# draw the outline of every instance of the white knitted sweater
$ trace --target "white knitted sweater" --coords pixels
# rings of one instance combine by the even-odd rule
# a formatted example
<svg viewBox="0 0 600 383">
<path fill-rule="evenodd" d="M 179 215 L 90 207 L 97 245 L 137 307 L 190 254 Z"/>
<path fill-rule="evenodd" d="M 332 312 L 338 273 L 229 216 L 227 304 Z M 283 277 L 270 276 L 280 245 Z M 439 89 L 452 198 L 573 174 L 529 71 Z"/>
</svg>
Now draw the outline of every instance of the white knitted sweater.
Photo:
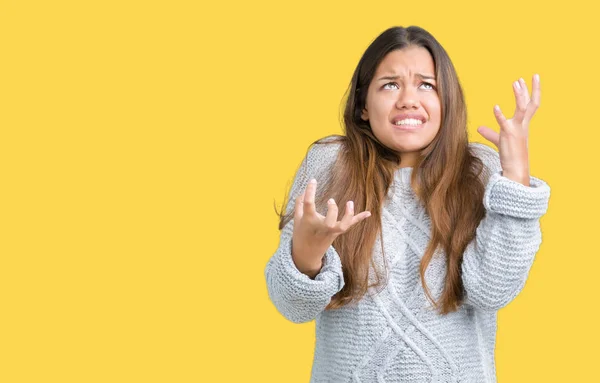
<svg viewBox="0 0 600 383">
<path fill-rule="evenodd" d="M 286 318 L 296 323 L 316 320 L 316 341 L 311 378 L 311 382 L 475 382 L 496 383 L 494 352 L 497 324 L 497 311 L 513 300 L 523 287 L 541 242 L 540 219 L 547 211 L 550 189 L 545 182 L 532 176 L 528 187 L 502 176 L 498 152 L 485 145 L 470 142 L 473 153 L 483 160 L 485 167 L 484 177 L 486 217 L 479 224 L 475 239 L 467 246 L 461 267 L 466 300 L 458 311 L 443 316 L 435 311 L 425 295 L 419 275 L 419 263 L 430 238 L 430 219 L 409 185 L 412 168 L 399 168 L 382 209 L 382 228 L 384 252 L 388 262 L 389 282 L 381 292 L 371 290 L 358 303 L 333 310 L 324 310 L 333 295 L 345 285 L 339 255 L 331 245 L 326 253 L 323 268 L 314 280 L 297 270 L 291 256 L 293 219 L 282 229 L 279 247 L 266 265 L 265 274 L 269 296 L 278 311 Z M 309 180 L 314 177 L 322 185 L 335 160 L 340 144 L 313 145 L 295 176 L 286 212 L 293 208 L 295 199 L 306 187 Z M 442 251 L 438 250 L 426 272 L 426 282 L 436 300 L 442 291 L 446 268 Z M 384 270 L 379 238 L 373 248 L 373 256 L 379 270 Z"/>
</svg>

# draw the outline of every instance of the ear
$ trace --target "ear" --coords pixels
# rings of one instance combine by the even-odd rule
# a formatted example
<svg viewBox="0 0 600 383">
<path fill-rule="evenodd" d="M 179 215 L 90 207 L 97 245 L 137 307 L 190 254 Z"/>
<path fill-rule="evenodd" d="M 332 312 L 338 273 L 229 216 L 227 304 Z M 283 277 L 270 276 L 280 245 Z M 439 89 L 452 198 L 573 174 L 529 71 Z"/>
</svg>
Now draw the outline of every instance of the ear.
<svg viewBox="0 0 600 383">
<path fill-rule="evenodd" d="M 361 119 L 365 120 L 363 121 L 368 121 L 369 117 L 368 116 L 368 111 L 366 107 L 362 110 L 361 115 Z"/>
</svg>

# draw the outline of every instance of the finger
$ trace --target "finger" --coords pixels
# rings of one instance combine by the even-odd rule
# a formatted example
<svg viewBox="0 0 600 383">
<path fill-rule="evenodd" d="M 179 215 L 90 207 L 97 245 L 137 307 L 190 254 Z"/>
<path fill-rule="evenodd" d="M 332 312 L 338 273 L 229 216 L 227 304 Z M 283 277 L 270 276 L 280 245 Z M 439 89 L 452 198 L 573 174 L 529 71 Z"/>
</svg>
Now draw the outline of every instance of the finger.
<svg viewBox="0 0 600 383">
<path fill-rule="evenodd" d="M 315 179 L 311 179 L 306 189 L 305 194 L 303 206 L 304 212 L 310 215 L 314 215 L 316 213 L 315 202 L 315 198 L 317 182 Z"/>
<path fill-rule="evenodd" d="M 497 105 L 495 105 L 494 110 L 494 114 L 498 123 L 499 124 L 501 129 L 507 129 L 508 127 L 507 121 L 499 106 Z"/>
<path fill-rule="evenodd" d="M 352 222 L 352 218 L 354 215 L 354 205 L 353 201 L 348 201 L 346 205 L 345 213 L 341 221 L 339 226 L 341 231 L 344 232 L 350 228 Z"/>
<path fill-rule="evenodd" d="M 497 147 L 499 146 L 499 133 L 496 132 L 490 128 L 485 126 L 480 126 L 477 130 L 483 137 L 492 143 Z"/>
<path fill-rule="evenodd" d="M 541 95 L 541 88 L 539 76 L 538 74 L 534 74 L 532 82 L 532 96 L 530 101 L 528 104 L 527 109 L 525 113 L 525 121 L 529 122 L 533 117 L 540 105 Z"/>
<path fill-rule="evenodd" d="M 530 97 L 528 87 L 524 79 L 522 78 L 521 78 L 518 80 L 525 97 L 526 103 L 526 104 L 529 103 L 530 99 Z"/>
<path fill-rule="evenodd" d="M 515 97 L 516 105 L 514 116 L 513 118 L 516 122 L 521 123 L 525 115 L 525 112 L 527 108 L 527 98 L 528 98 L 525 84 L 521 82 L 522 79 L 513 82 L 513 89 Z"/>
<path fill-rule="evenodd" d="M 352 219 L 352 221 L 350 226 L 352 226 L 357 223 L 371 216 L 371 214 L 369 211 L 365 211 L 355 215 Z"/>
<path fill-rule="evenodd" d="M 305 192 L 304 192 L 296 198 L 295 202 L 294 219 L 296 222 L 302 218 L 303 214 L 303 207 Z"/>
<path fill-rule="evenodd" d="M 338 207 L 333 198 L 329 199 L 328 204 L 327 214 L 325 219 L 325 223 L 328 228 L 334 228 L 337 222 L 338 214 Z"/>
</svg>

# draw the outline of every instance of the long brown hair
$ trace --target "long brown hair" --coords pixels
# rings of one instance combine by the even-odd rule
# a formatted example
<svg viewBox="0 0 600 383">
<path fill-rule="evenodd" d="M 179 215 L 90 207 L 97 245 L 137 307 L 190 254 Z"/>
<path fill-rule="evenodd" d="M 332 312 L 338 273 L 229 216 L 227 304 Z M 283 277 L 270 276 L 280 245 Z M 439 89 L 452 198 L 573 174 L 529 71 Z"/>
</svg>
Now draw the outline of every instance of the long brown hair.
<svg viewBox="0 0 600 383">
<path fill-rule="evenodd" d="M 368 88 L 379 64 L 389 52 L 412 45 L 427 48 L 433 59 L 441 106 L 441 126 L 434 140 L 421 151 L 411 174 L 411 186 L 426 209 L 431 221 L 431 237 L 420 264 L 420 275 L 427 298 L 444 314 L 457 310 L 464 298 L 461 270 L 463 252 L 474 237 L 477 226 L 485 214 L 483 203 L 484 185 L 479 176 L 483 169 L 483 162 L 469 151 L 465 100 L 455 69 L 445 50 L 431 34 L 418 26 L 405 27 L 393 27 L 386 30 L 369 45 L 356 67 L 347 91 L 343 120 L 345 135 L 316 141 L 311 144 L 341 144 L 340 149 L 328 182 L 321 186 L 316 198 L 317 211 L 326 212 L 327 199 L 334 198 L 340 209 L 339 215 L 343 216 L 347 200 L 354 200 L 355 212 L 369 210 L 371 215 L 334 240 L 333 246 L 341 257 L 345 286 L 334 296 L 326 309 L 334 309 L 359 300 L 370 287 L 380 287 L 385 279 L 376 271 L 376 284 L 369 285 L 369 264 L 375 265 L 372 258 L 373 247 L 378 235 L 383 243 L 381 228 L 381 208 L 400 162 L 400 154 L 382 144 L 374 135 L 369 122 L 361 119 L 361 110 L 365 107 Z M 438 303 L 434 300 L 425 281 L 425 271 L 438 247 L 445 252 L 447 271 L 443 290 Z M 285 214 L 283 209 L 280 213 L 280 231 L 293 217 L 293 209 Z M 289 205 L 285 196 L 283 207 Z"/>
</svg>

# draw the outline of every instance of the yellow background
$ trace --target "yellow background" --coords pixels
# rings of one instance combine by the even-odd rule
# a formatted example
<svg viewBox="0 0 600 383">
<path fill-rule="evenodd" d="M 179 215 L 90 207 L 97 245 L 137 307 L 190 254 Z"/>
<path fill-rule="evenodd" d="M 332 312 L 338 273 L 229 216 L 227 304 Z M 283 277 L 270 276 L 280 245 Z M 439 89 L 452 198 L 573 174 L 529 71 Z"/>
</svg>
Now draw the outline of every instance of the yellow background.
<svg viewBox="0 0 600 383">
<path fill-rule="evenodd" d="M 542 104 L 530 126 L 531 173 L 549 182 L 552 192 L 548 214 L 542 218 L 543 241 L 524 291 L 500 313 L 496 358 L 499 382 L 599 382 L 598 361 L 598 199 L 598 60 L 594 54 L 600 29 L 596 12 L 580 0 L 554 5 L 522 1 L 487 2 L 315 1 L 294 2 L 108 1 L 0 1 L 0 382 L 308 382 L 313 355 L 315 322 L 299 325 L 284 320 L 268 299 L 263 271 L 279 240 L 274 203 L 280 204 L 310 141 L 342 130 L 338 118 L 343 94 L 362 53 L 376 36 L 391 25 L 419 25 L 430 31 L 450 53 L 466 92 L 472 141 L 486 142 L 475 130 L 482 123 L 498 129 L 491 110 L 496 102 L 511 116 L 514 102 L 510 83 L 522 76 L 530 84 L 533 73 L 541 74 Z"/>
</svg>

